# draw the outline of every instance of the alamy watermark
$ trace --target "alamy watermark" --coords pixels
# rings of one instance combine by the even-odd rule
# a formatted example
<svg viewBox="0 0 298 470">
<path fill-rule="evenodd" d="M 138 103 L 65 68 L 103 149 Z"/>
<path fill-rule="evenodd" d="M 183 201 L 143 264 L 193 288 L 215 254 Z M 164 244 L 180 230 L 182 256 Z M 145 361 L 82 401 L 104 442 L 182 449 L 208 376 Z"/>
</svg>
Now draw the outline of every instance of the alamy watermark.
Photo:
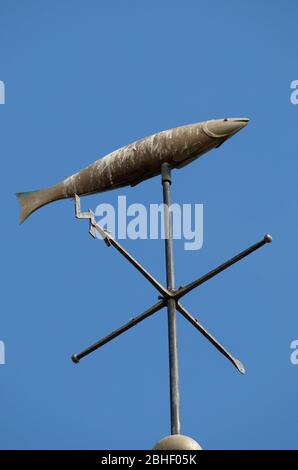
<svg viewBox="0 0 298 470">
<path fill-rule="evenodd" d="M 292 91 L 290 96 L 290 100 L 293 105 L 297 105 L 298 103 L 298 80 L 293 80 L 290 85 L 290 88 L 294 91 Z"/>
<path fill-rule="evenodd" d="M 4 342 L 0 340 L 0 365 L 6 364 L 5 363 L 5 344 Z"/>
<path fill-rule="evenodd" d="M 0 80 L 0 105 L 3 104 L 5 104 L 5 86 L 4 82 Z"/>
<path fill-rule="evenodd" d="M 290 357 L 291 363 L 294 365 L 298 365 L 298 340 L 293 340 L 290 345 L 290 348 L 293 350 Z"/>
<path fill-rule="evenodd" d="M 118 196 L 118 202 L 116 211 L 113 205 L 106 203 L 99 204 L 94 212 L 97 223 L 111 234 L 113 238 L 122 239 L 128 238 L 133 240 L 140 239 L 164 239 L 168 237 L 167 232 L 164 227 L 164 212 L 165 208 L 164 204 L 150 204 L 149 208 L 142 204 L 138 203 L 127 205 L 126 196 Z M 203 204 L 179 204 L 175 203 L 170 206 L 169 211 L 173 226 L 173 239 L 184 240 L 184 250 L 199 250 L 203 245 Z M 102 238 L 99 234 L 97 238 Z"/>
</svg>

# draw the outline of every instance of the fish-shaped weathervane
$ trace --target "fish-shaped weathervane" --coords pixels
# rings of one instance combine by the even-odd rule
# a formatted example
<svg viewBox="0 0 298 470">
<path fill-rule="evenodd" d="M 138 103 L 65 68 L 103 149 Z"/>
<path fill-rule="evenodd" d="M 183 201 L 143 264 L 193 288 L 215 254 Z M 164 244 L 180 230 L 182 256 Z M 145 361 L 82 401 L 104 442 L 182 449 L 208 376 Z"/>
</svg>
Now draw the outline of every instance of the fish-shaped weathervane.
<svg viewBox="0 0 298 470">
<path fill-rule="evenodd" d="M 21 223 L 35 210 L 53 201 L 65 198 L 75 198 L 76 217 L 80 219 L 89 219 L 89 232 L 94 237 L 97 232 L 104 238 L 108 246 L 112 246 L 144 276 L 159 293 L 159 301 L 141 314 L 132 318 L 131 320 L 78 353 L 72 355 L 73 362 L 77 364 L 84 358 L 165 307 L 168 311 L 169 378 L 170 392 L 171 434 L 157 443 L 153 449 L 166 450 L 198 450 L 202 447 L 192 438 L 180 434 L 180 404 L 177 339 L 176 330 L 176 310 L 198 330 L 201 334 L 243 374 L 246 370 L 240 360 L 231 355 L 201 323 L 183 307 L 181 300 L 184 296 L 265 245 L 272 242 L 272 237 L 267 234 L 262 239 L 195 280 L 176 289 L 174 283 L 173 234 L 170 211 L 171 199 L 171 169 L 185 166 L 211 149 L 219 147 L 222 143 L 247 125 L 249 118 L 227 118 L 218 120 L 212 120 L 183 126 L 157 133 L 121 148 L 96 161 L 84 169 L 49 188 L 17 194 L 21 207 Z M 165 287 L 152 276 L 143 266 L 102 227 L 96 222 L 93 211 L 82 212 L 80 208 L 80 196 L 102 192 L 129 185 L 133 186 L 160 173 L 163 189 L 165 242 L 166 274 L 167 283 Z"/>
<path fill-rule="evenodd" d="M 62 181 L 48 188 L 27 192 L 16 193 L 21 207 L 20 224 L 24 221 L 29 215 L 41 207 L 51 202 L 66 198 L 72 198 L 76 195 L 81 196 L 103 192 L 129 185 L 133 186 L 160 173 L 162 164 L 167 163 L 173 168 L 181 168 L 210 150 L 218 147 L 225 141 L 247 125 L 249 118 L 226 118 L 225 119 L 213 120 L 187 125 L 160 132 L 135 142 L 116 150 Z"/>
</svg>

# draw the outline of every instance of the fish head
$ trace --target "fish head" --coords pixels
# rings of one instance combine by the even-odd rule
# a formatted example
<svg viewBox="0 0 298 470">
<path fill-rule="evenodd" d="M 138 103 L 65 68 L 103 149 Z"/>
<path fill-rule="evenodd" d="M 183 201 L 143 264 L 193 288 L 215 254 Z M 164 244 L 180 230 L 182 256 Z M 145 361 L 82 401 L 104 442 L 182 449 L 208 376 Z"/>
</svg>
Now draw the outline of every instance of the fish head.
<svg viewBox="0 0 298 470">
<path fill-rule="evenodd" d="M 232 136 L 238 132 L 242 129 L 248 124 L 249 120 L 248 118 L 223 118 L 225 119 L 210 120 L 202 123 L 202 129 L 210 138 L 217 139 L 228 138 Z"/>
<path fill-rule="evenodd" d="M 220 119 L 210 120 L 191 125 L 185 127 L 185 133 L 183 136 L 185 144 L 174 157 L 173 160 L 177 162 L 176 166 L 181 167 L 189 163 L 209 151 L 220 146 L 228 139 L 234 135 L 242 129 L 248 124 L 249 120 L 248 118 L 226 118 Z"/>
</svg>

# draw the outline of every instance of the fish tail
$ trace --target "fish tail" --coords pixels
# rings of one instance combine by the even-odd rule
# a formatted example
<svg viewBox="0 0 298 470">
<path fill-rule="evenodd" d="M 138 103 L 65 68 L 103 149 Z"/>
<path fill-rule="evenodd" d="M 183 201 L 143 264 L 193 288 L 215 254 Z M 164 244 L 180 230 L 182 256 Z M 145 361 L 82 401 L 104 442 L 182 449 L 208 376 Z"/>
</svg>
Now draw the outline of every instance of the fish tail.
<svg viewBox="0 0 298 470">
<path fill-rule="evenodd" d="M 61 185 L 56 185 L 52 187 L 44 189 L 27 192 L 22 192 L 16 193 L 20 206 L 21 211 L 20 216 L 20 225 L 35 211 L 41 207 L 51 202 L 65 197 L 61 191 Z"/>
</svg>

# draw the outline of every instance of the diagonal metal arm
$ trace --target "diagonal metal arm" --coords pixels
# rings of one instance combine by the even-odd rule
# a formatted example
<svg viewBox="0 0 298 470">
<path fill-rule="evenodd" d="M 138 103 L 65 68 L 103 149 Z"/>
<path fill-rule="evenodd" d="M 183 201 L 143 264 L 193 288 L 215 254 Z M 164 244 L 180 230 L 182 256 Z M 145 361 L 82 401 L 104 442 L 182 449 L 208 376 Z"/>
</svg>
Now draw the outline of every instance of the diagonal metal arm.
<svg viewBox="0 0 298 470">
<path fill-rule="evenodd" d="M 272 238 L 270 234 L 266 234 L 262 240 L 252 245 L 248 248 L 238 254 L 224 263 L 220 265 L 203 276 L 194 281 L 179 289 L 175 293 L 175 298 L 179 299 L 200 285 L 204 283 L 215 276 L 252 253 L 266 244 L 272 242 Z"/>
<path fill-rule="evenodd" d="M 123 333 L 158 311 L 166 305 L 166 299 L 157 303 L 143 313 L 138 316 L 134 318 L 124 325 L 111 333 L 92 345 L 81 352 L 77 354 L 72 354 L 72 361 L 77 364 L 82 358 L 88 355 L 101 347 Z"/>
<path fill-rule="evenodd" d="M 119 243 L 108 234 L 108 239 L 109 243 L 129 261 L 147 280 L 164 296 L 167 298 L 169 298 L 173 296 L 173 294 L 161 285 L 145 268 L 126 251 Z M 97 226 L 96 228 L 98 228 L 98 223 Z"/>
<path fill-rule="evenodd" d="M 233 357 L 215 338 L 201 325 L 199 321 L 195 318 L 177 301 L 177 309 L 195 328 L 202 333 L 204 337 L 210 341 L 216 348 L 220 352 L 236 367 L 239 372 L 243 374 L 245 373 L 245 369 L 241 361 Z"/>
<path fill-rule="evenodd" d="M 94 238 L 96 231 L 101 235 L 108 246 L 112 245 L 115 249 L 119 252 L 141 273 L 162 295 L 167 298 L 173 297 L 173 294 L 159 283 L 146 269 L 125 250 L 110 234 L 110 233 L 103 229 L 100 225 L 96 223 L 93 211 L 89 210 L 88 212 L 81 212 L 80 205 L 80 199 L 78 195 L 75 195 L 75 214 L 77 218 L 89 219 L 90 223 L 89 232 Z"/>
</svg>

